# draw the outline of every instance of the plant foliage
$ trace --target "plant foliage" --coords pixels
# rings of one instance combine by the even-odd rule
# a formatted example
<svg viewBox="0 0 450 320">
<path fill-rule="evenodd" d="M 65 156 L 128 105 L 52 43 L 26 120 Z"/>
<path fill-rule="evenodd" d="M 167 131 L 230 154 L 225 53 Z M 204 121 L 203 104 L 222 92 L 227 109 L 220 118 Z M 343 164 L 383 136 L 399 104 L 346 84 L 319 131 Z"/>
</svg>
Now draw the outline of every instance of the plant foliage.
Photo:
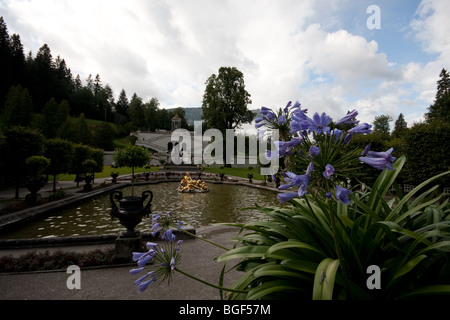
<svg viewBox="0 0 450 320">
<path fill-rule="evenodd" d="M 406 195 L 401 193 L 395 181 L 405 162 L 405 156 L 395 162 L 394 170 L 384 170 L 370 190 L 352 193 L 350 205 L 327 199 L 323 194 L 312 194 L 290 200 L 290 208 L 258 208 L 268 216 L 268 221 L 257 221 L 246 224 L 227 224 L 241 228 L 235 248 L 217 257 L 217 261 L 239 260 L 234 267 L 244 273 L 231 289 L 249 291 L 246 293 L 231 293 L 229 299 L 311 299 L 319 300 L 342 299 L 407 299 L 429 297 L 450 297 L 450 207 L 448 200 L 442 201 L 442 196 L 436 196 L 436 187 L 426 190 L 427 186 L 437 179 L 450 173 L 446 172 L 429 179 Z M 369 289 L 368 284 L 371 274 L 367 271 L 370 266 L 379 266 L 381 273 L 381 289 Z M 338 260 L 330 219 L 332 215 L 332 210 L 337 216 L 337 239 L 340 246 L 342 258 Z M 389 198 L 389 190 L 393 187 L 399 190 L 399 197 Z"/>
</svg>

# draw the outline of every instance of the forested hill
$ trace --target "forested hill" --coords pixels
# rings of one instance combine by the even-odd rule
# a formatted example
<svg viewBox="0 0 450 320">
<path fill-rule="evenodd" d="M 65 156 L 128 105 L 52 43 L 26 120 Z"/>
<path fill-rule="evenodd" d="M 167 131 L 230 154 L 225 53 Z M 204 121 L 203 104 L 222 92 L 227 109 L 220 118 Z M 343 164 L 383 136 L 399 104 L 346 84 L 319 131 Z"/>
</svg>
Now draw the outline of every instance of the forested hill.
<svg viewBox="0 0 450 320">
<path fill-rule="evenodd" d="M 189 108 L 183 108 L 186 120 L 189 125 L 193 125 L 194 123 L 194 121 L 201 121 L 202 119 L 202 108 L 200 107 L 191 107 Z M 172 111 L 174 112 L 178 109 L 166 109 L 170 112 Z"/>
</svg>

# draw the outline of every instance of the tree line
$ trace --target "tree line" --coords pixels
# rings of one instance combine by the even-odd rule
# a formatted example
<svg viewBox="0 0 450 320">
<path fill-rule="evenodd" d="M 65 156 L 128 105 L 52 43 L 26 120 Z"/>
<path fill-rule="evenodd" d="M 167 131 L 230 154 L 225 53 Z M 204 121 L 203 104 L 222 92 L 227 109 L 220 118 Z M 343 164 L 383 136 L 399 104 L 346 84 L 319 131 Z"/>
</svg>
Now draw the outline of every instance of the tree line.
<svg viewBox="0 0 450 320">
<path fill-rule="evenodd" d="M 171 119 L 177 114 L 182 120 L 182 127 L 188 129 L 184 111 L 181 107 L 171 111 L 161 108 L 156 97 L 145 103 L 135 92 L 129 100 L 124 89 L 121 90 L 118 100 L 115 102 L 114 93 L 109 84 L 104 84 L 99 74 L 95 76 L 91 74 L 83 81 L 78 73 L 75 77 L 63 58 L 59 56 L 53 57 L 50 47 L 46 44 L 42 45 L 34 57 L 31 51 L 25 55 L 20 35 L 14 34 L 10 36 L 4 18 L 0 17 L 0 85 L 0 129 L 15 126 L 31 127 L 41 130 L 46 137 L 50 138 L 59 137 L 68 139 L 72 137 L 77 125 L 73 118 L 80 118 L 99 120 L 112 124 L 111 129 L 106 125 L 94 129 L 100 129 L 102 136 L 125 136 L 134 130 L 144 130 L 153 131 L 157 129 L 171 130 Z M 97 147 L 106 147 L 95 143 L 103 140 L 96 137 L 76 137 L 74 142 L 82 141 Z M 93 136 L 95 132 L 89 132 L 84 134 Z M 107 147 L 111 147 L 111 141 L 109 141 Z M 84 127 L 88 131 L 93 129 Z"/>
<path fill-rule="evenodd" d="M 446 171 L 450 170 L 450 128 L 450 75 L 445 68 L 440 72 L 434 104 L 430 105 L 425 115 L 425 121 L 408 126 L 403 114 L 398 115 L 392 131 L 390 124 L 393 120 L 389 115 L 382 115 L 375 117 L 373 124 L 373 130 L 372 134 L 355 136 L 349 143 L 349 148 L 356 146 L 363 148 L 370 144 L 372 150 L 385 150 L 394 147 L 393 155 L 397 157 L 405 155 L 407 159 L 404 169 L 399 177 L 399 183 L 417 185 L 431 177 Z M 366 173 L 366 179 L 373 180 L 378 176 L 377 170 L 369 168 Z M 443 187 L 450 187 L 450 177 L 445 177 L 436 182 Z"/>
</svg>

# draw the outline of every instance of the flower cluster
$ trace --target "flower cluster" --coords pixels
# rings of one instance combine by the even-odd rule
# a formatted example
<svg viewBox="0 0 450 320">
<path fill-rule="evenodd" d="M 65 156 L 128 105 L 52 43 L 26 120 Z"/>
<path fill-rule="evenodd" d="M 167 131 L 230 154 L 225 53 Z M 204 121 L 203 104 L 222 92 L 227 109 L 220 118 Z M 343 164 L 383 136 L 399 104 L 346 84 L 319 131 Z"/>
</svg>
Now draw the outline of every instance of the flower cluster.
<svg viewBox="0 0 450 320">
<path fill-rule="evenodd" d="M 161 247 L 156 243 L 147 242 L 146 246 L 148 250 L 147 252 L 133 252 L 133 261 L 137 262 L 138 268 L 130 270 L 130 275 L 136 275 L 142 272 L 147 264 L 153 263 L 153 269 L 136 280 L 134 284 L 139 287 L 139 291 L 141 292 L 145 291 L 150 284 L 157 281 L 161 277 L 163 281 L 166 280 L 170 283 L 173 271 L 181 259 L 180 246 L 183 240 L 176 241 L 176 237 L 171 230 L 166 230 L 163 235 L 165 242 Z"/>
<path fill-rule="evenodd" d="M 155 236 L 159 233 L 163 242 L 162 246 L 155 243 L 149 242 L 146 244 L 147 252 L 133 252 L 133 261 L 137 262 L 138 268 L 130 270 L 130 275 L 136 275 L 142 272 L 147 264 L 152 264 L 152 270 L 151 270 L 136 280 L 134 284 L 139 287 L 139 293 L 145 291 L 151 283 L 155 282 L 159 279 L 171 281 L 173 272 L 181 259 L 180 246 L 183 240 L 177 241 L 175 235 L 170 227 L 174 224 L 174 220 L 170 212 L 166 213 L 154 214 L 152 218 L 152 235 Z M 176 222 L 176 226 L 180 229 L 182 228 L 182 222 Z"/>
<path fill-rule="evenodd" d="M 301 110 L 301 105 L 298 101 L 294 104 L 290 101 L 283 110 L 281 107 L 277 113 L 266 107 L 262 107 L 260 111 L 261 117 L 255 119 L 255 126 L 259 131 L 259 137 L 261 137 L 261 132 L 263 135 L 265 130 L 261 129 L 264 126 L 269 129 L 275 129 L 279 130 L 280 137 L 285 140 L 289 134 L 289 129 L 293 115 L 297 113 L 306 113 L 308 110 Z"/>
<path fill-rule="evenodd" d="M 152 219 L 152 229 L 151 229 L 153 238 L 159 234 L 163 236 L 164 232 L 170 228 L 171 227 L 176 227 L 180 229 L 182 229 L 183 225 L 183 222 L 177 221 L 176 220 L 172 214 L 172 211 L 165 213 L 153 214 Z"/>
<path fill-rule="evenodd" d="M 316 113 L 310 118 L 307 114 L 307 110 L 301 110 L 300 103 L 289 102 L 284 110 L 280 110 L 278 115 L 266 107 L 262 107 L 260 112 L 263 117 L 256 120 L 256 128 L 260 130 L 264 125 L 271 129 L 275 129 L 285 126 L 289 127 L 288 134 L 280 134 L 280 141 L 274 142 L 275 150 L 268 151 L 266 157 L 269 161 L 278 158 L 289 158 L 289 162 L 284 160 L 281 174 L 287 184 L 280 186 L 279 190 L 283 192 L 278 195 L 279 202 L 286 202 L 297 196 L 302 197 L 313 187 L 325 190 L 327 198 L 332 198 L 334 193 L 335 199 L 346 205 L 350 202 L 349 196 L 352 192 L 345 188 L 348 176 L 359 169 L 360 163 L 365 163 L 380 170 L 393 169 L 393 163 L 396 158 L 391 155 L 393 149 L 383 152 L 372 152 L 368 145 L 362 155 L 359 150 L 343 151 L 343 147 L 357 134 L 370 134 L 372 126 L 366 123 L 361 123 L 356 119 L 358 112 L 354 109 L 341 119 L 334 123 L 331 117 L 324 113 Z M 307 167 L 306 172 L 300 175 L 293 172 L 302 168 Z M 293 187 L 298 188 L 296 192 L 286 192 Z"/>
</svg>

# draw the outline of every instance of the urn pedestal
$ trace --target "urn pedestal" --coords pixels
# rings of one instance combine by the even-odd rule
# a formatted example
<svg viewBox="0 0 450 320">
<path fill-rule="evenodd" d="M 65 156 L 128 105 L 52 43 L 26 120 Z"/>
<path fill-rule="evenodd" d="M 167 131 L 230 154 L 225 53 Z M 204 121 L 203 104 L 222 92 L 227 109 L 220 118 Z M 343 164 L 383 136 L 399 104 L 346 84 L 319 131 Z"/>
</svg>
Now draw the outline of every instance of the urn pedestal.
<svg viewBox="0 0 450 320">
<path fill-rule="evenodd" d="M 118 261 L 127 262 L 131 261 L 132 256 L 132 252 L 142 251 L 142 235 L 140 231 L 135 230 L 135 227 L 141 222 L 143 218 L 151 214 L 151 202 L 153 198 L 153 193 L 148 190 L 143 192 L 141 197 L 123 197 L 123 193 L 120 191 L 115 191 L 110 194 L 110 201 L 112 206 L 111 211 L 111 217 L 119 219 L 121 224 L 128 229 L 120 235 L 118 237 L 115 242 L 115 260 Z M 117 207 L 115 200 L 117 200 L 119 204 Z M 147 203 L 144 207 L 144 203 L 149 198 Z"/>
<path fill-rule="evenodd" d="M 110 195 L 110 201 L 112 206 L 111 211 L 111 217 L 119 219 L 121 224 L 128 229 L 120 236 L 125 237 L 134 237 L 138 236 L 140 232 L 135 230 L 135 228 L 142 220 L 145 216 L 149 216 L 151 213 L 151 204 L 153 197 L 153 193 L 148 190 L 143 192 L 141 197 L 130 196 L 128 197 L 123 197 L 123 193 L 120 191 L 113 191 Z M 144 207 L 144 201 L 149 198 L 147 203 Z M 119 203 L 119 207 L 114 200 L 115 198 Z"/>
</svg>

